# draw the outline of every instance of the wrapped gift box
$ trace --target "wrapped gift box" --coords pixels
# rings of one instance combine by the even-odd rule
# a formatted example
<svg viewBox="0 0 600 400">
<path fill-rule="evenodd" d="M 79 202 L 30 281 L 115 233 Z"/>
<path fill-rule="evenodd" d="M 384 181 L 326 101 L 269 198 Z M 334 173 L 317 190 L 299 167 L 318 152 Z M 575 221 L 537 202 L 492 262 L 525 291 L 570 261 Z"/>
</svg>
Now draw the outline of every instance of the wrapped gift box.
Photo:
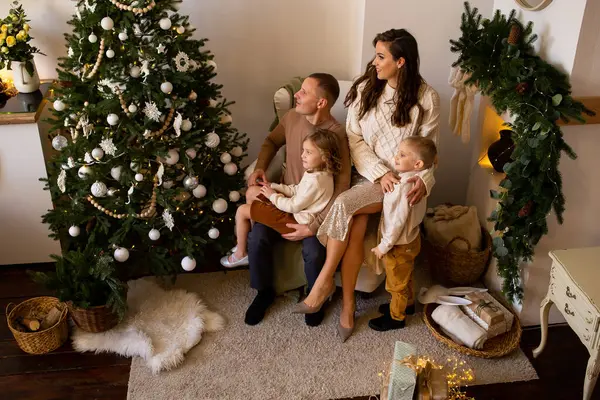
<svg viewBox="0 0 600 400">
<path fill-rule="evenodd" d="M 473 301 L 473 304 L 466 306 L 461 306 L 461 310 L 486 331 L 489 339 L 509 331 L 512 327 L 514 319 L 514 315 L 508 310 L 490 294 L 486 292 L 480 292 L 478 293 L 472 293 L 465 296 L 469 300 Z"/>
<path fill-rule="evenodd" d="M 387 399 L 392 400 L 412 400 L 416 385 L 417 380 L 415 370 L 405 364 L 404 360 L 411 356 L 415 356 L 416 352 L 416 348 L 410 344 L 399 341 L 395 342 L 394 357 L 391 365 L 389 378 L 389 382 L 387 390 Z"/>
<path fill-rule="evenodd" d="M 447 374 L 445 369 L 439 369 L 433 368 L 431 364 L 429 362 L 419 373 L 417 379 L 417 391 L 416 400 L 446 400 L 448 397 L 448 389 Z"/>
</svg>

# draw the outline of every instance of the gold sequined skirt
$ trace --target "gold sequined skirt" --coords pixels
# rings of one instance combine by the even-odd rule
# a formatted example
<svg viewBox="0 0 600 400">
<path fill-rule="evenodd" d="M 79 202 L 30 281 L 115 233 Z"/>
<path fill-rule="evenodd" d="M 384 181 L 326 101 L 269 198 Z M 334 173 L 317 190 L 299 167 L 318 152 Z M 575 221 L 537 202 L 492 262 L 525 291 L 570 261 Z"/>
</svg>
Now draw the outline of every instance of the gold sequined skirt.
<svg viewBox="0 0 600 400">
<path fill-rule="evenodd" d="M 378 203 L 382 203 L 384 195 L 379 184 L 374 184 L 353 170 L 351 180 L 351 187 L 337 197 L 320 227 L 317 233 L 317 237 L 322 244 L 326 247 L 328 238 L 332 238 L 336 240 L 342 241 L 346 240 L 350 227 L 352 216 L 359 210 L 367 206 Z M 377 213 L 369 216 L 379 221 L 381 213 Z"/>
</svg>

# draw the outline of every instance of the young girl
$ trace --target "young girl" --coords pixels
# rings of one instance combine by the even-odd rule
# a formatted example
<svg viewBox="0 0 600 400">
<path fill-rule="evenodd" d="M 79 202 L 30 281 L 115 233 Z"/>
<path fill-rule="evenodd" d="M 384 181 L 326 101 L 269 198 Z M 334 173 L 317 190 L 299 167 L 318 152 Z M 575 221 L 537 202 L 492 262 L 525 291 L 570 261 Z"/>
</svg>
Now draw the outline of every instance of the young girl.
<svg viewBox="0 0 600 400">
<path fill-rule="evenodd" d="M 318 129 L 303 141 L 302 164 L 305 171 L 298 185 L 270 184 L 264 184 L 256 201 L 251 204 L 240 205 L 236 213 L 236 234 L 238 242 L 237 246 L 232 249 L 232 255 L 221 258 L 221 264 L 225 267 L 230 268 L 248 265 L 247 246 L 248 233 L 251 227 L 251 220 L 268 226 L 281 234 L 294 232 L 286 224 L 309 224 L 314 220 L 315 216 L 323 210 L 329 202 L 334 192 L 334 176 L 340 172 L 341 167 L 339 147 L 336 134 L 327 130 Z"/>
</svg>

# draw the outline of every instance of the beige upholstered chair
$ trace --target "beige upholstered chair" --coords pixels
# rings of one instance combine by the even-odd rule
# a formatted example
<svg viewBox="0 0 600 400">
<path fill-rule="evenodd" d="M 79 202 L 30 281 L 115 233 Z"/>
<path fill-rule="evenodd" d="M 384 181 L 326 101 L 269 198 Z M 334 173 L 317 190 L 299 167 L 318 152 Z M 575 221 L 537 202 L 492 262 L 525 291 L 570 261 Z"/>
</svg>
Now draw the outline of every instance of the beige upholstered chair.
<svg viewBox="0 0 600 400">
<path fill-rule="evenodd" d="M 274 247 L 275 269 L 275 289 L 280 293 L 306 285 L 306 280 L 304 272 L 301 243 L 285 241 Z M 375 264 L 375 256 L 370 251 L 377 243 L 378 220 L 371 218 L 364 245 L 366 259 L 359 273 L 356 290 L 368 293 L 373 292 L 385 279 L 385 272 L 377 276 L 371 266 Z M 352 83 L 348 81 L 339 81 L 340 89 L 340 96 L 332 110 L 332 114 L 340 123 L 345 124 L 347 111 L 342 103 Z M 266 172 L 268 180 L 278 182 L 285 164 L 285 147 L 282 147 Z M 280 119 L 291 108 L 292 100 L 288 92 L 282 88 L 277 91 L 274 96 L 275 109 Z M 254 171 L 256 160 L 245 170 L 246 178 Z M 336 274 L 336 285 L 342 286 L 338 270 Z"/>
</svg>

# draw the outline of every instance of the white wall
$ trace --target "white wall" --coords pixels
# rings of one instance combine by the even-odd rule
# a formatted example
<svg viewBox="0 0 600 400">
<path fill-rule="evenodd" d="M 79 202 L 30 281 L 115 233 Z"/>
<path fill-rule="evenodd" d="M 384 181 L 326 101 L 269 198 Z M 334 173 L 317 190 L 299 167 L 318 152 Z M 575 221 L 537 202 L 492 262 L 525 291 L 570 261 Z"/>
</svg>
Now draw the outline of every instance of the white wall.
<svg viewBox="0 0 600 400">
<path fill-rule="evenodd" d="M 421 61 L 421 74 L 439 93 L 441 100 L 441 130 L 439 151 L 440 155 L 440 165 L 436 173 L 436 183 L 429 204 L 438 204 L 444 202 L 451 202 L 457 204 L 465 204 L 469 173 L 471 166 L 470 158 L 473 145 L 464 145 L 459 138 L 453 136 L 448 125 L 450 99 L 454 90 L 447 84 L 451 65 L 458 57 L 450 51 L 449 39 L 459 39 L 461 15 L 464 9 L 463 1 L 433 0 L 368 0 L 366 4 L 364 32 L 362 41 L 361 72 L 374 55 L 372 41 L 376 34 L 392 28 L 404 28 L 413 34 L 418 42 Z M 485 17 L 491 14 L 493 0 L 470 0 L 471 5 L 478 8 Z M 477 120 L 477 110 L 472 115 L 472 136 L 478 135 Z"/>
<path fill-rule="evenodd" d="M 600 246 L 600 229 L 597 222 L 600 218 L 600 207 L 596 200 L 600 194 L 600 180 L 594 175 L 597 168 L 597 156 L 600 152 L 599 125 L 563 127 L 564 138 L 579 156 L 575 161 L 563 155 L 559 168 L 563 178 L 563 191 L 566 198 L 566 208 L 563 226 L 557 223 L 553 213 L 548 219 L 549 232 L 537 245 L 533 262 L 523 268 L 524 299 L 521 312 L 521 320 L 526 325 L 539 325 L 539 306 L 547 291 L 551 262 L 547 252 L 555 249 Z M 534 30 L 539 36 L 537 47 L 542 57 L 570 75 L 573 85 L 573 95 L 600 95 L 600 79 L 594 66 L 600 65 L 600 30 L 596 24 L 600 15 L 600 3 L 594 0 L 573 0 L 569 1 L 554 1 L 545 10 L 538 12 L 519 11 L 518 18 L 524 22 L 534 21 Z M 484 179 L 480 171 L 475 171 L 471 179 L 470 200 L 476 203 L 484 203 L 490 209 L 495 208 L 487 193 L 489 185 L 499 180 L 495 175 Z M 517 5 L 512 0 L 494 0 L 494 7 L 506 14 Z M 493 268 L 485 279 L 488 286 L 500 287 L 501 283 Z M 562 316 L 553 307 L 549 322 L 563 322 Z"/>
<path fill-rule="evenodd" d="M 357 74 L 361 47 L 361 31 L 364 0 L 314 0 L 292 1 L 268 0 L 184 0 L 179 13 L 190 15 L 191 22 L 197 29 L 197 36 L 209 38 L 207 46 L 215 55 L 218 66 L 217 82 L 224 85 L 223 93 L 226 98 L 237 102 L 232 108 L 235 127 L 248 134 L 251 140 L 249 151 L 250 159 L 255 157 L 274 117 L 272 99 L 274 92 L 291 77 L 316 72 L 328 72 L 342 80 L 348 80 Z M 41 78 L 55 78 L 56 58 L 67 54 L 62 33 L 71 31 L 66 22 L 74 12 L 74 2 L 65 0 L 21 0 L 31 21 L 35 44 L 43 49 L 48 57 L 35 57 Z M 0 15 L 5 15 L 10 7 L 9 0 L 1 0 L 0 5 Z"/>
</svg>

